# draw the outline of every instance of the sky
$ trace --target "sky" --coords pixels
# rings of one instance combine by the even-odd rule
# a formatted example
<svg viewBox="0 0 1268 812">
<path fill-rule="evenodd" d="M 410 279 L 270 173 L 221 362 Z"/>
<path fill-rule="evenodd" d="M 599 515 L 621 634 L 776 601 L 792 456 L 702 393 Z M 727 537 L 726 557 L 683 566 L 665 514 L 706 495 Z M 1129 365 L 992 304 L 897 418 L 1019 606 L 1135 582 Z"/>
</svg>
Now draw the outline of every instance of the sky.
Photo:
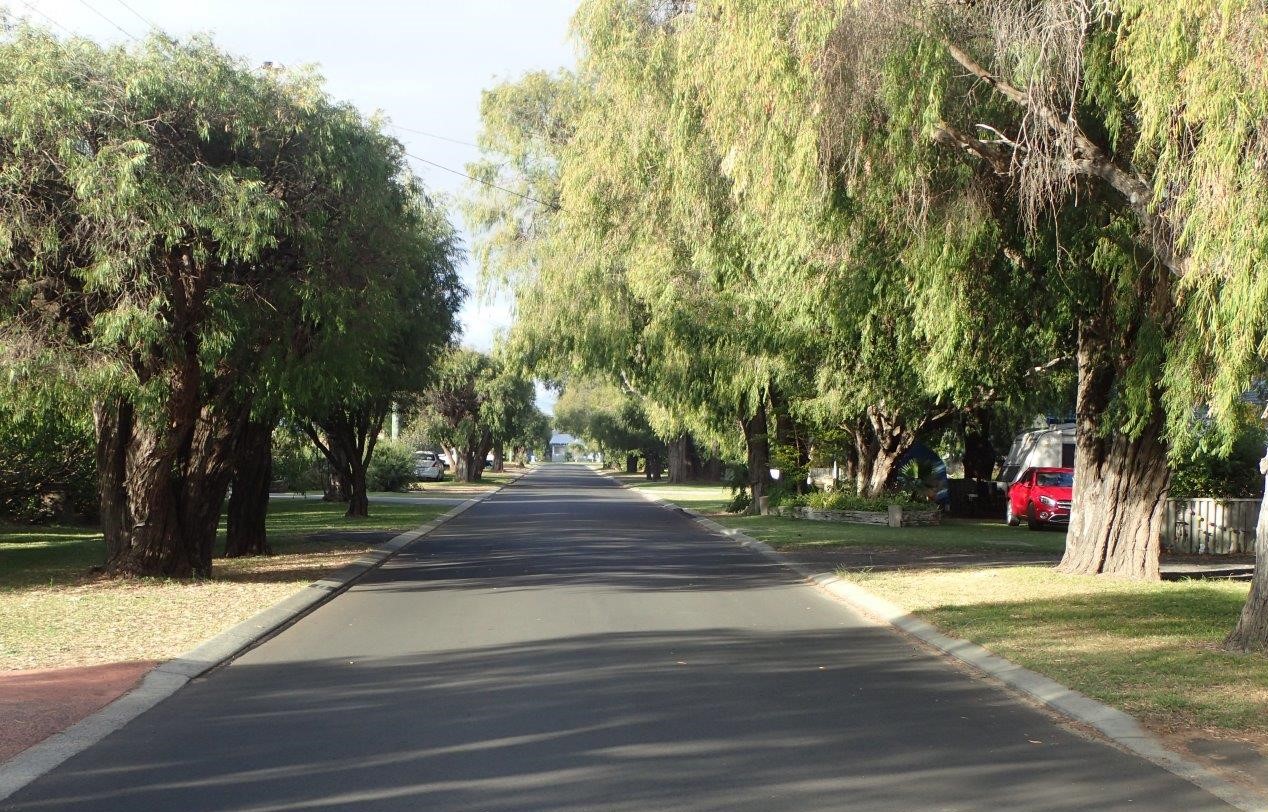
<svg viewBox="0 0 1268 812">
<path fill-rule="evenodd" d="M 317 64 L 333 97 L 354 103 L 367 114 L 382 110 L 396 128 L 393 133 L 413 155 L 460 172 L 478 153 L 472 145 L 478 132 L 481 90 L 529 71 L 572 66 L 575 60 L 567 29 L 578 0 L 367 0 L 357 3 L 299 0 L 184 0 L 180 3 L 138 0 L 2 0 L 16 14 L 64 35 L 69 31 L 111 44 L 142 37 L 155 26 L 178 38 L 195 33 L 210 33 L 221 47 L 257 65 L 267 61 L 289 66 Z M 512 315 L 506 301 L 481 301 L 475 298 L 477 270 L 468 263 L 462 277 L 474 294 L 462 311 L 463 343 L 488 350 L 497 331 L 510 325 Z M 470 182 L 458 175 L 414 159 L 413 166 L 431 191 L 450 196 L 462 195 Z M 549 412 L 555 396 L 538 386 L 538 405 Z M 454 207 L 454 223 L 462 228 L 461 216 Z"/>
</svg>

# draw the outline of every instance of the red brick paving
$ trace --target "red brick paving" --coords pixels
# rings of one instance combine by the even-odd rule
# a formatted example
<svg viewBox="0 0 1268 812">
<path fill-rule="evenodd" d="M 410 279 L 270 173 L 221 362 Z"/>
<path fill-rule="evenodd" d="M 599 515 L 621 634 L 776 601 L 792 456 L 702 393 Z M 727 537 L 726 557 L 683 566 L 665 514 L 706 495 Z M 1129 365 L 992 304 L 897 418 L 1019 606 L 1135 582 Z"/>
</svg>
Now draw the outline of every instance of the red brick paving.
<svg viewBox="0 0 1268 812">
<path fill-rule="evenodd" d="M 47 670 L 0 671 L 0 763 L 52 735 L 69 727 L 130 690 L 151 670 L 159 664 L 155 660 Z"/>
</svg>

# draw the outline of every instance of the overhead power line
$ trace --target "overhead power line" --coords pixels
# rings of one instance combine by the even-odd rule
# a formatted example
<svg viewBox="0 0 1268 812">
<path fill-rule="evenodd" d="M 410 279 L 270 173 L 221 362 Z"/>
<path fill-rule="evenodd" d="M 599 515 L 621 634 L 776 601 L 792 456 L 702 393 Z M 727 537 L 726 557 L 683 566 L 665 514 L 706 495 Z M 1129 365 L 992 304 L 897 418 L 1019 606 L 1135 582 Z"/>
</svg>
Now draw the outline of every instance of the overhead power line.
<svg viewBox="0 0 1268 812">
<path fill-rule="evenodd" d="M 558 206 L 506 188 L 481 179 L 410 153 L 406 152 L 407 156 L 423 163 L 468 179 L 486 186 L 499 190 L 528 201 L 533 202 L 552 210 L 559 210 Z"/>
<path fill-rule="evenodd" d="M 137 41 L 136 37 L 98 9 L 88 3 L 87 0 L 78 0 L 82 5 L 104 20 L 132 40 Z"/>
<path fill-rule="evenodd" d="M 24 6 L 58 28 L 73 36 L 77 36 L 76 32 L 61 23 L 26 0 L 21 0 Z"/>
<path fill-rule="evenodd" d="M 116 0 L 118 3 L 151 28 L 157 31 L 162 31 L 161 27 L 148 17 L 142 14 L 125 0 Z"/>
<path fill-rule="evenodd" d="M 413 133 L 448 142 L 480 149 L 479 145 L 474 143 L 417 129 L 394 124 L 389 125 L 395 129 Z"/>
</svg>

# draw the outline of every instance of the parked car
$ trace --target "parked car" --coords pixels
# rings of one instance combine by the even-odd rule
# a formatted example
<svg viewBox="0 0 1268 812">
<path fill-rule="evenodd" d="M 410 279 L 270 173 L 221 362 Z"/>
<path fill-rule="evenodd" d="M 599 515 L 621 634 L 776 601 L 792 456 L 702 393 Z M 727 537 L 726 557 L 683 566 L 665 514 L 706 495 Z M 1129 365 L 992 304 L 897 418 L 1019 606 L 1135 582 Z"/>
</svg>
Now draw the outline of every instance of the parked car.
<svg viewBox="0 0 1268 812">
<path fill-rule="evenodd" d="M 415 475 L 419 480 L 440 482 L 444 479 L 444 473 L 447 465 L 436 453 L 427 451 L 419 451 L 414 454 Z"/>
<path fill-rule="evenodd" d="M 1026 469 L 1016 481 L 1009 486 L 1006 519 L 1008 525 L 1017 526 L 1023 518 L 1031 530 L 1051 525 L 1068 525 L 1071 515 L 1074 468 L 1050 467 L 1033 467 Z"/>
</svg>

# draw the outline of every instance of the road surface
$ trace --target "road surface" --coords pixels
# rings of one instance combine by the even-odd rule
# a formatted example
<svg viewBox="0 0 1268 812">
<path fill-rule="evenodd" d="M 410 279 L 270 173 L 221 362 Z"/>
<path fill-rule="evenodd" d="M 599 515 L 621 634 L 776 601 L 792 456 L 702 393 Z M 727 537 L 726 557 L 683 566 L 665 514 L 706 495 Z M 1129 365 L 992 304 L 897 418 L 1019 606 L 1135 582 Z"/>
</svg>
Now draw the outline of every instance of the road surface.
<svg viewBox="0 0 1268 812">
<path fill-rule="evenodd" d="M 680 513 L 649 503 L 580 466 L 545 466 L 449 523 L 283 633 L 191 685 L 0 805 L 19 810 L 476 810 L 710 810 L 720 812 L 796 810 L 1206 810 L 1227 808 L 1193 786 L 1141 760 L 1076 735 L 999 689 L 862 620 L 774 564 L 704 531 Z"/>
</svg>

